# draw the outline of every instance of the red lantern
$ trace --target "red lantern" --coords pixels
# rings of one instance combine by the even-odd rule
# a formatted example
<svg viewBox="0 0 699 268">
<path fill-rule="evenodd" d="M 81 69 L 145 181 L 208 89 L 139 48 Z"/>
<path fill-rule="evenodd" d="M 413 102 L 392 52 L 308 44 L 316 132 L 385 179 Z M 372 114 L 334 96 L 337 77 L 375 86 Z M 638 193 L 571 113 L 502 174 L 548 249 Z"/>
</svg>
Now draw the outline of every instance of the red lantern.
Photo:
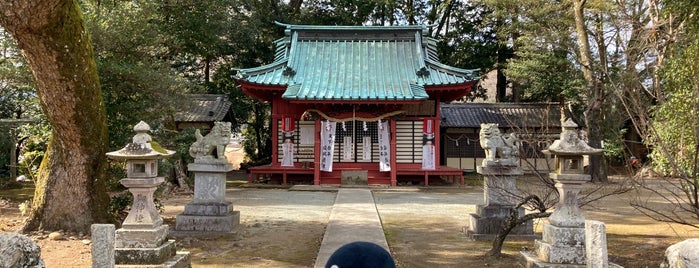
<svg viewBox="0 0 699 268">
<path fill-rule="evenodd" d="M 288 116 L 282 116 L 282 131 L 287 132 L 291 132 L 295 130 L 295 121 L 292 117 Z"/>
</svg>

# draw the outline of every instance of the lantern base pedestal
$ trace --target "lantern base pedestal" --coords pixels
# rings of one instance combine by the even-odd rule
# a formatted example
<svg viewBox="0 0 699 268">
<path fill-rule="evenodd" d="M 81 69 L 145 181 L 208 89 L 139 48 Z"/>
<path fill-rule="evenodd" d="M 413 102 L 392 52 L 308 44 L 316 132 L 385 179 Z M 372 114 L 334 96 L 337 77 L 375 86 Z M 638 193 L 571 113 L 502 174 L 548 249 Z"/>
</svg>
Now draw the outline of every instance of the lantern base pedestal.
<svg viewBox="0 0 699 268">
<path fill-rule="evenodd" d="M 585 240 L 585 228 L 573 227 L 560 227 L 549 224 L 544 224 L 542 234 L 542 240 L 535 241 L 534 253 L 539 261 L 545 263 L 549 263 L 552 265 L 569 264 L 586 265 Z M 533 267 L 558 267 L 556 266 L 530 266 Z"/>
<path fill-rule="evenodd" d="M 169 240 L 157 247 L 137 248 L 115 248 L 114 256 L 115 260 L 115 267 L 134 267 L 134 265 L 141 267 L 169 267 L 178 268 L 191 267 L 191 260 L 188 252 L 176 252 L 175 240 Z"/>
<path fill-rule="evenodd" d="M 225 200 L 226 180 L 227 173 L 233 169 L 232 165 L 225 163 L 193 163 L 188 165 L 189 170 L 195 172 L 195 177 L 194 200 L 185 206 L 184 212 L 176 217 L 176 224 L 175 231 L 179 233 L 188 232 L 221 232 L 228 233 L 233 231 L 240 221 L 240 211 L 233 211 L 233 206 L 231 202 Z"/>
</svg>

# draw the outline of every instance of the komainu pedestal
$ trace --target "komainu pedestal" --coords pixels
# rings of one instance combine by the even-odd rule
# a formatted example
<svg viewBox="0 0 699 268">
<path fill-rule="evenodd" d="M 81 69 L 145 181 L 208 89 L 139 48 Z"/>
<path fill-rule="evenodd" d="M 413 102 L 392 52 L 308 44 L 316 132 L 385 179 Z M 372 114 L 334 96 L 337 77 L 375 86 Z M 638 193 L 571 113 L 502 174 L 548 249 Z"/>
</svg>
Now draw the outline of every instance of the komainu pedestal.
<svg viewBox="0 0 699 268">
<path fill-rule="evenodd" d="M 506 167 L 502 166 L 496 167 L 478 167 L 476 171 L 484 177 L 484 205 L 477 205 L 477 212 L 469 215 L 469 228 L 467 231 L 469 238 L 476 240 L 492 240 L 502 229 L 505 222 L 516 205 L 517 201 L 513 194 L 516 192 L 516 176 L 522 175 L 522 170 L 518 167 Z M 509 239 L 522 240 L 528 240 L 535 239 L 532 222 L 528 222 L 513 229 L 508 236 Z M 525 212 L 521 207 L 517 212 L 519 216 L 523 216 Z"/>
<path fill-rule="evenodd" d="M 239 211 L 234 211 L 232 203 L 225 200 L 226 180 L 227 173 L 233 170 L 233 165 L 226 163 L 213 164 L 193 163 L 188 165 L 188 170 L 194 172 L 195 176 L 194 197 L 193 201 L 185 205 L 184 212 L 176 216 L 176 231 L 217 232 L 232 232 L 235 227 L 239 224 L 240 216 Z"/>
<path fill-rule="evenodd" d="M 195 162 L 188 165 L 188 170 L 195 174 L 194 197 L 193 201 L 185 205 L 184 212 L 176 216 L 176 231 L 195 232 L 231 232 L 240 222 L 240 211 L 234 211 L 232 203 L 225 200 L 227 173 L 233 170 L 233 166 L 228 162 L 224 154 L 226 146 L 230 139 L 230 123 L 216 122 L 214 126 L 206 136 L 202 136 L 198 129 L 195 134 L 197 141 L 190 146 L 189 151 Z"/>
<path fill-rule="evenodd" d="M 503 228 L 504 224 L 516 206 L 518 201 L 516 195 L 517 191 L 516 184 L 516 178 L 524 173 L 519 166 L 518 150 L 520 145 L 514 134 L 501 134 L 497 124 L 481 124 L 480 143 L 485 152 L 486 157 L 481 165 L 477 167 L 477 172 L 483 176 L 484 184 L 484 205 L 478 205 L 476 214 L 470 214 L 468 237 L 475 240 L 492 240 Z M 528 222 L 513 229 L 507 237 L 511 239 L 535 239 L 532 222 Z M 517 210 L 519 217 L 525 215 L 524 207 Z"/>
</svg>

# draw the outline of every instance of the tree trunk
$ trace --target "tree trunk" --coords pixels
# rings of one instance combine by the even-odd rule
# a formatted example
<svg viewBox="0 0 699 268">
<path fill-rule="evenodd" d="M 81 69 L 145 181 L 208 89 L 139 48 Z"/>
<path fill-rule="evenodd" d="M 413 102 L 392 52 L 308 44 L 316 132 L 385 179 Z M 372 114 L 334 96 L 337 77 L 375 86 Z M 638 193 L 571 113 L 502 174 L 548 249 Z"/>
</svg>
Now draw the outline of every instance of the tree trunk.
<svg viewBox="0 0 699 268">
<path fill-rule="evenodd" d="M 15 39 L 33 73 L 41 106 L 52 127 L 50 141 L 38 175 L 31 213 L 23 229 L 24 232 L 40 229 L 88 232 L 93 222 L 108 222 L 107 209 L 109 199 L 105 189 L 104 176 L 107 143 L 106 116 L 90 38 L 84 26 L 82 15 L 76 0 L 7 0 L 0 2 L 0 23 Z"/>
<path fill-rule="evenodd" d="M 585 115 L 586 126 L 588 130 L 588 144 L 592 147 L 597 148 L 601 148 L 602 135 L 601 128 L 601 123 L 603 119 L 603 115 L 602 108 L 604 103 L 603 84 L 594 73 L 595 69 L 592 60 L 590 47 L 587 30 L 585 25 L 584 10 L 585 0 L 574 0 L 573 9 L 575 20 L 575 28 L 578 40 L 578 45 L 580 56 L 580 62 L 585 80 L 587 81 L 589 91 L 587 97 L 588 105 Z M 606 165 L 604 157 L 599 155 L 590 156 L 589 170 L 592 177 L 592 181 L 601 182 L 607 182 Z"/>
<path fill-rule="evenodd" d="M 178 186 L 179 186 L 179 190 L 183 192 L 192 192 L 192 190 L 186 182 L 185 179 L 187 176 L 184 170 L 184 164 L 182 160 L 183 159 L 179 159 L 174 162 L 174 168 L 175 172 L 174 177 L 176 178 Z"/>
</svg>

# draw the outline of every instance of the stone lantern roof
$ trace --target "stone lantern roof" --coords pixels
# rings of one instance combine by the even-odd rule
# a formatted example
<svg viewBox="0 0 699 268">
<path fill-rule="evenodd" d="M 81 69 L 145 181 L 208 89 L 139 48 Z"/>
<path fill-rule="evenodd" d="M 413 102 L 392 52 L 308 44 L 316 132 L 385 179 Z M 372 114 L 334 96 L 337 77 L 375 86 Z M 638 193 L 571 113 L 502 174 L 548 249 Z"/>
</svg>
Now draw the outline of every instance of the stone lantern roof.
<svg viewBox="0 0 699 268">
<path fill-rule="evenodd" d="M 560 134 L 560 139 L 554 141 L 548 149 L 543 151 L 543 152 L 547 154 L 572 156 L 577 155 L 597 155 L 602 154 L 603 150 L 590 147 L 586 142 L 580 139 L 576 130 L 578 125 L 569 118 L 566 121 L 562 122 L 562 126 L 563 130 Z"/>
<path fill-rule="evenodd" d="M 119 160 L 140 159 L 154 159 L 167 158 L 171 156 L 176 152 L 162 148 L 157 142 L 153 141 L 151 137 L 148 133 L 151 129 L 147 123 L 141 121 L 134 126 L 134 130 L 137 134 L 133 137 L 132 142 L 128 144 L 123 148 L 119 150 L 107 153 L 106 155 L 111 158 Z"/>
</svg>

